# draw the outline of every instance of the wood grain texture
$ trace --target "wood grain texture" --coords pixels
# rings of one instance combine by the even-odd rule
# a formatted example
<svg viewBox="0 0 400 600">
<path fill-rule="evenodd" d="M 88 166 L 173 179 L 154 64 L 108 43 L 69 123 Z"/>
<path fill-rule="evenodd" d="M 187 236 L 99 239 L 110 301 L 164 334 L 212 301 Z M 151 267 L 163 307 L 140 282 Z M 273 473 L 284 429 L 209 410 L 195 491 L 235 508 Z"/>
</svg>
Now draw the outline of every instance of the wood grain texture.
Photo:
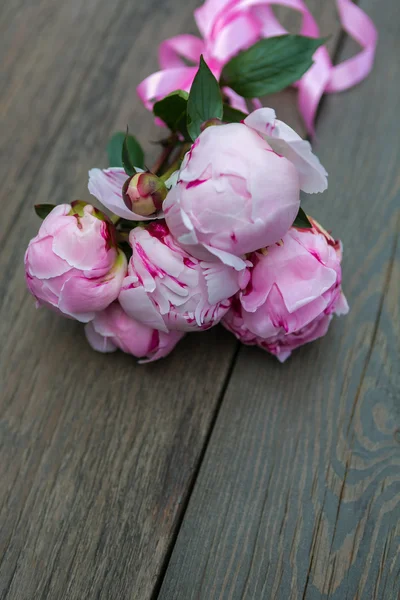
<svg viewBox="0 0 400 600">
<path fill-rule="evenodd" d="M 316 150 L 330 174 L 330 187 L 324 197 L 309 197 L 305 209 L 344 241 L 343 282 L 352 312 L 345 318 L 335 320 L 327 337 L 299 351 L 283 366 L 256 348 L 241 349 L 208 446 L 158 599 L 301 600 L 397 600 L 399 592 L 400 572 L 400 487 L 399 208 L 400 186 L 398 162 L 400 147 L 398 122 L 399 62 L 393 59 L 400 52 L 397 28 L 400 7 L 392 0 L 378 3 L 366 0 L 361 4 L 377 23 L 381 39 L 374 71 L 367 81 L 347 93 L 326 98 L 318 124 Z M 345 44 L 342 56 L 346 55 L 350 45 Z"/>
<path fill-rule="evenodd" d="M 192 11 L 196 2 L 73 0 L 64 3 L 42 0 L 32 3 L 11 0 L 1 4 L 0 45 L 4 73 L 0 90 L 1 134 L 1 285 L 0 356 L 2 391 L 0 403 L 0 598 L 10 600 L 108 598 L 149 598 L 176 530 L 237 344 L 223 330 L 187 337 L 169 359 L 151 366 L 137 366 L 135 360 L 120 353 L 108 357 L 97 354 L 86 345 L 81 326 L 44 310 L 35 311 L 33 299 L 26 291 L 23 274 L 23 256 L 26 245 L 40 226 L 32 205 L 39 202 L 67 202 L 78 197 L 88 200 L 87 168 L 106 165 L 105 146 L 111 131 L 129 126 L 155 155 L 150 142 L 160 136 L 136 97 L 135 86 L 156 68 L 155 45 L 167 36 L 192 29 Z"/>
</svg>

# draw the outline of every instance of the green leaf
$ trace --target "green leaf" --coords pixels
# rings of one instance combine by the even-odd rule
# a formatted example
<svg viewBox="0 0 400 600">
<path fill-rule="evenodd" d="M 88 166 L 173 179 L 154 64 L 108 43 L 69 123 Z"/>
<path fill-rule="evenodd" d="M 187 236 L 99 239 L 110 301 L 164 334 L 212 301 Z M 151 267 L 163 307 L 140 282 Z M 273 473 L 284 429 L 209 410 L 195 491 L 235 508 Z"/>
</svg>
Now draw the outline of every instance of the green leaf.
<svg viewBox="0 0 400 600">
<path fill-rule="evenodd" d="M 227 104 L 224 103 L 223 108 L 223 118 L 222 120 L 226 123 L 239 123 L 243 121 L 248 115 L 239 110 L 236 109 Z"/>
<path fill-rule="evenodd" d="M 293 224 L 294 227 L 305 229 L 312 228 L 312 225 L 303 209 L 300 207 L 297 215 Z"/>
<path fill-rule="evenodd" d="M 298 35 L 291 35 L 287 34 L 261 40 L 246 50 L 241 52 L 229 61 L 223 69 L 221 77 L 221 85 L 227 85 L 244 98 L 251 98 L 277 92 L 294 83 L 310 68 L 313 63 L 312 56 L 319 46 L 325 43 L 326 39 L 310 38 Z"/>
<path fill-rule="evenodd" d="M 55 205 L 51 204 L 38 204 L 34 206 L 34 209 L 36 213 L 41 219 L 45 219 L 48 215 L 55 207 Z"/>
<path fill-rule="evenodd" d="M 214 118 L 222 119 L 223 115 L 223 107 L 221 91 L 218 83 L 201 55 L 200 61 L 200 65 L 192 85 L 188 100 L 187 109 L 187 129 L 193 141 L 198 137 L 201 131 L 201 126 L 204 122 Z"/>
<path fill-rule="evenodd" d="M 130 176 L 134 175 L 136 171 L 135 167 L 143 168 L 144 160 L 144 156 L 143 151 L 140 145 L 134 136 L 130 135 L 127 127 L 127 130 L 123 141 L 121 155 L 121 159 L 122 165 L 126 173 Z"/>
<path fill-rule="evenodd" d="M 161 100 L 155 103 L 153 107 L 153 112 L 155 116 L 161 118 L 173 132 L 179 132 L 184 136 L 186 140 L 190 140 L 190 139 L 187 129 L 187 107 L 189 94 L 181 89 L 173 92 Z"/>
<path fill-rule="evenodd" d="M 122 167 L 122 148 L 125 137 L 125 133 L 121 132 L 115 132 L 112 136 L 108 142 L 106 150 L 107 150 L 108 159 L 110 167 Z"/>
<path fill-rule="evenodd" d="M 122 156 L 122 151 L 124 142 L 126 135 L 124 132 L 116 132 L 110 139 L 107 145 L 107 151 L 110 167 L 123 167 Z M 131 151 L 133 152 L 134 165 L 141 168 L 144 168 L 144 153 L 139 143 L 134 136 L 130 135 L 129 134 Z"/>
<path fill-rule="evenodd" d="M 125 158 L 127 161 L 128 169 L 130 164 L 134 167 L 144 168 L 144 153 L 139 143 L 134 136 L 127 133 L 121 132 L 117 132 L 112 135 L 107 145 L 107 151 L 110 167 L 124 167 L 124 161 L 123 156 L 125 151 Z M 125 139 L 126 141 L 126 147 L 124 151 L 124 148 Z"/>
</svg>

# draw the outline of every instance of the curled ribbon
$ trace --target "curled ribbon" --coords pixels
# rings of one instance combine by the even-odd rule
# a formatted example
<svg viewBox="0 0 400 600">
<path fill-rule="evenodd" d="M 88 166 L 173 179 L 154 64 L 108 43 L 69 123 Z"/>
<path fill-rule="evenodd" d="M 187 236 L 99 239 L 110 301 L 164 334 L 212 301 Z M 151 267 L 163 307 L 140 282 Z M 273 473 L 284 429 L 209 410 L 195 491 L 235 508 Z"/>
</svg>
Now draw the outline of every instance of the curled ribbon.
<svg viewBox="0 0 400 600">
<path fill-rule="evenodd" d="M 201 53 L 218 79 L 225 64 L 241 50 L 246 49 L 262 38 L 280 35 L 288 33 L 272 12 L 271 5 L 281 5 L 301 12 L 302 20 L 300 34 L 309 37 L 319 37 L 319 27 L 303 0 L 207 0 L 194 14 L 197 25 L 203 39 L 189 34 L 178 35 L 162 42 L 159 48 L 159 61 L 161 70 L 151 75 L 139 84 L 136 92 L 147 108 L 151 110 L 153 103 L 176 89 L 189 91 L 196 72 Z M 299 108 L 309 133 L 314 134 L 314 121 L 319 102 L 324 92 L 331 93 L 345 90 L 356 84 L 366 77 L 372 68 L 377 40 L 377 31 L 371 19 L 356 5 L 350 0 L 336 0 L 337 6 L 342 27 L 346 33 L 358 42 L 362 49 L 357 55 L 337 65 L 333 65 L 326 47 L 322 46 L 314 54 L 314 64 L 297 83 Z M 229 98 L 232 106 L 244 112 L 248 112 L 245 100 L 228 87 L 223 90 Z M 255 107 L 261 106 L 259 100 L 253 99 Z M 188 62 L 195 66 L 188 66 Z"/>
</svg>

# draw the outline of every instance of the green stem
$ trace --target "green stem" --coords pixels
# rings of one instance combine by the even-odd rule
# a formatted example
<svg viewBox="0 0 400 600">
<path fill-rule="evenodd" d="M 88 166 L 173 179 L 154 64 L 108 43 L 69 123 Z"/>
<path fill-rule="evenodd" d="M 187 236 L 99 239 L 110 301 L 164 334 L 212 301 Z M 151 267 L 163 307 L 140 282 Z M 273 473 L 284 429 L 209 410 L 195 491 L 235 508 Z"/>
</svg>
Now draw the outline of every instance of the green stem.
<svg viewBox="0 0 400 600">
<path fill-rule="evenodd" d="M 118 231 L 117 234 L 117 238 L 118 242 L 124 242 L 124 241 L 128 242 L 129 240 L 129 233 L 120 231 Z"/>
<path fill-rule="evenodd" d="M 167 170 L 166 172 L 159 176 L 161 180 L 165 182 L 174 172 L 178 170 L 181 164 L 182 160 L 179 156 L 171 165 Z"/>
<path fill-rule="evenodd" d="M 172 133 L 169 138 L 165 139 L 163 143 L 163 149 L 160 156 L 155 163 L 151 169 L 151 172 L 158 175 L 168 161 L 169 158 L 175 148 L 179 143 L 179 141 L 175 133 Z"/>
<path fill-rule="evenodd" d="M 176 171 L 180 168 L 183 159 L 187 151 L 190 149 L 191 145 L 186 143 L 181 146 L 178 154 L 175 159 L 167 170 L 163 174 L 159 176 L 164 182 Z"/>
<path fill-rule="evenodd" d="M 121 219 L 122 218 L 114 214 L 113 213 L 110 217 L 110 219 L 114 225 L 117 225 Z"/>
<path fill-rule="evenodd" d="M 151 172 L 158 175 L 160 173 L 159 172 L 167 161 L 172 152 L 174 148 L 172 145 L 171 145 L 164 148 L 160 156 L 156 162 L 151 169 Z"/>
</svg>

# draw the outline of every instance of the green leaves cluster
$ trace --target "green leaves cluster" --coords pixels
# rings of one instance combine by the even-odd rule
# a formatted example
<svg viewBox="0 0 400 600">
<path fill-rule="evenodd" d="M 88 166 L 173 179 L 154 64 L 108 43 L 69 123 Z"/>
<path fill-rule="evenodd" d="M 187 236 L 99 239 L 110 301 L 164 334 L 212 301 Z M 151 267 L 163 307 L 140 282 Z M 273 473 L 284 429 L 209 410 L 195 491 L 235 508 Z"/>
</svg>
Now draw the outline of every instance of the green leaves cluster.
<svg viewBox="0 0 400 600">
<path fill-rule="evenodd" d="M 202 56 L 200 57 L 200 66 L 192 84 L 190 94 L 181 90 L 174 92 L 154 104 L 153 111 L 155 115 L 163 120 L 173 132 L 181 134 L 185 141 L 193 141 L 197 138 L 201 131 L 201 126 L 204 122 L 214 118 L 218 119 L 222 119 L 224 114 L 222 98 L 222 94 L 218 82 L 207 65 Z"/>
<path fill-rule="evenodd" d="M 223 102 L 221 88 L 228 86 L 244 98 L 252 98 L 279 91 L 298 80 L 313 64 L 312 57 L 317 48 L 326 40 L 288 34 L 261 40 L 246 50 L 233 57 L 225 66 L 218 82 L 201 55 L 200 64 L 189 94 L 181 90 L 176 91 L 154 104 L 154 114 L 163 120 L 173 132 L 181 134 L 185 141 L 195 140 L 200 135 L 202 123 L 212 119 L 219 119 L 229 123 L 242 121 L 246 115 Z"/>
</svg>

